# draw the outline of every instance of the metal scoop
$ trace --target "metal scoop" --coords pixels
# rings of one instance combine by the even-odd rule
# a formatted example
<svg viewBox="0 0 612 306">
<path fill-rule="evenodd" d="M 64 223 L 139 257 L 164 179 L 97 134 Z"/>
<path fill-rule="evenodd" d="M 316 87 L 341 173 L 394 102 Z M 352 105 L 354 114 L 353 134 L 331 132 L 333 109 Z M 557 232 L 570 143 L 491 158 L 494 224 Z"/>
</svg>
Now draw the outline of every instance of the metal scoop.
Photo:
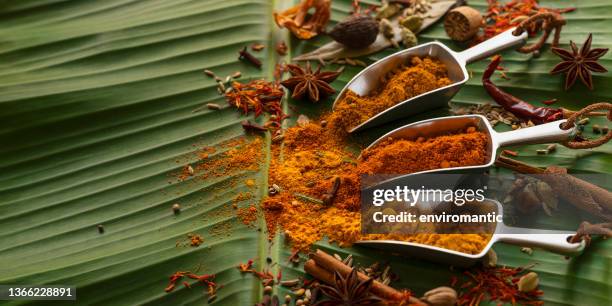
<svg viewBox="0 0 612 306">
<path fill-rule="evenodd" d="M 512 227 L 507 226 L 502 222 L 495 224 L 491 239 L 484 248 L 477 254 L 470 254 L 428 245 L 394 240 L 367 240 L 356 242 L 360 245 L 382 249 L 397 253 L 404 254 L 437 262 L 445 263 L 460 267 L 467 267 L 476 263 L 482 259 L 496 242 L 504 242 L 516 245 L 541 248 L 556 253 L 571 256 L 575 256 L 581 253 L 585 246 L 584 240 L 579 243 L 569 243 L 567 238 L 577 233 L 568 231 L 532 229 Z M 487 212 L 494 212 L 499 215 L 503 216 L 503 209 L 501 205 L 498 201 L 488 199 L 478 204 L 485 206 L 480 208 Z"/>
<path fill-rule="evenodd" d="M 419 137 L 429 138 L 444 135 L 455 134 L 459 131 L 464 131 L 469 127 L 475 127 L 477 131 L 485 133 L 488 137 L 487 156 L 486 163 L 479 165 L 429 170 L 418 173 L 439 172 L 451 170 L 478 169 L 484 169 L 492 166 L 496 158 L 496 152 L 498 148 L 511 145 L 528 144 L 563 142 L 571 139 L 574 134 L 574 129 L 562 130 L 559 125 L 567 120 L 561 120 L 526 128 L 500 133 L 495 131 L 485 117 L 481 115 L 464 115 L 462 116 L 455 116 L 443 117 L 425 120 L 406 125 L 396 129 L 386 134 L 379 138 L 366 148 L 366 150 L 375 146 L 390 137 L 394 139 L 408 139 L 413 140 Z"/>
<path fill-rule="evenodd" d="M 451 84 L 411 98 L 395 105 L 377 114 L 349 131 L 351 133 L 432 109 L 446 106 L 448 101 L 457 93 L 462 85 L 468 80 L 469 76 L 465 65 L 511 47 L 524 44 L 527 38 L 527 32 L 517 36 L 513 35 L 514 27 L 486 41 L 464 51 L 460 52 L 453 51 L 440 42 L 432 42 L 424 44 L 392 54 L 374 63 L 363 70 L 350 80 L 335 99 L 333 107 L 335 106 L 348 89 L 361 96 L 365 96 L 381 86 L 381 79 L 395 68 L 406 63 L 414 56 L 422 57 L 427 56 L 436 58 L 446 65 Z"/>
</svg>

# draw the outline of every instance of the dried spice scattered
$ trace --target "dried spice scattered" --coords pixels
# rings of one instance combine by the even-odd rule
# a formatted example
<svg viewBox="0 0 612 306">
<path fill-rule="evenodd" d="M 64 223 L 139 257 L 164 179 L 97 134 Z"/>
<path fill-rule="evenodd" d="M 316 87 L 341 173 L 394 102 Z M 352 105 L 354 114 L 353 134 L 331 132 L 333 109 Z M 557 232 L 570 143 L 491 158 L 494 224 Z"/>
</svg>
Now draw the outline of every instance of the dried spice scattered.
<svg viewBox="0 0 612 306">
<path fill-rule="evenodd" d="M 224 141 L 214 146 L 205 146 L 201 148 L 197 148 L 193 155 L 199 160 L 192 165 L 199 175 L 193 179 L 202 180 L 213 178 L 235 175 L 243 172 L 256 171 L 260 169 L 260 162 L 264 159 L 263 140 L 258 137 L 246 138 L 248 137 L 240 137 Z M 181 171 L 171 175 L 180 181 L 186 180 L 190 177 L 186 175 L 183 169 Z M 219 186 L 220 190 L 225 186 Z M 177 163 L 182 161 L 177 160 Z"/>
<path fill-rule="evenodd" d="M 532 290 L 528 292 L 524 292 L 520 291 L 517 284 L 520 278 L 527 273 L 528 268 L 518 267 L 519 268 L 501 267 L 493 268 L 479 268 L 463 272 L 469 278 L 466 282 L 459 286 L 460 293 L 457 305 L 478 305 L 486 300 L 493 302 L 504 303 L 510 303 L 514 305 L 542 305 L 545 303 L 538 298 L 544 293 L 540 290 Z"/>
<path fill-rule="evenodd" d="M 404 140 L 364 152 L 361 160 L 357 158 L 336 135 L 334 131 L 311 120 L 307 124 L 295 126 L 286 130 L 283 144 L 272 144 L 272 158 L 269 173 L 269 183 L 278 185 L 283 191 L 266 199 L 262 202 L 269 234 L 274 235 L 279 227 L 293 248 L 307 252 L 312 244 L 326 237 L 342 246 L 348 246 L 361 239 L 360 190 L 360 175 L 371 173 L 397 174 L 454 166 L 484 164 L 487 141 L 485 136 L 480 132 L 464 133 L 412 141 Z M 409 236 L 367 236 L 376 239 L 390 238 L 438 246 L 473 254 L 481 251 L 489 239 L 488 235 L 468 234 L 430 234 L 420 234 Z M 325 205 L 323 200 L 340 180 L 333 202 L 329 205 Z M 303 195 L 307 197 L 318 201 L 307 200 Z"/>
<path fill-rule="evenodd" d="M 421 299 L 421 300 L 425 302 L 429 305 L 436 306 L 449 306 L 456 305 L 457 299 L 457 292 L 452 288 L 443 286 L 427 291 Z"/>
<path fill-rule="evenodd" d="M 555 166 L 551 166 L 544 169 L 502 156 L 499 156 L 495 162 L 496 166 L 506 168 L 516 172 L 527 174 L 548 174 L 535 176 L 540 180 L 544 181 L 553 189 L 555 194 L 580 209 L 608 222 L 612 222 L 612 194 L 607 190 L 596 185 L 567 174 L 567 169 Z"/>
<path fill-rule="evenodd" d="M 241 123 L 241 125 L 245 131 L 250 132 L 265 132 L 269 130 L 263 126 L 257 124 L 252 122 L 249 120 L 243 120 Z"/>
<path fill-rule="evenodd" d="M 206 274 L 200 275 L 193 273 L 189 271 L 179 271 L 171 275 L 169 279 L 169 283 L 165 289 L 167 293 L 171 292 L 175 289 L 178 282 L 185 278 L 196 280 L 196 283 L 204 284 L 207 288 L 206 292 L 210 298 L 216 295 L 217 289 L 220 287 L 214 282 L 215 274 Z M 187 288 L 192 288 L 193 284 L 189 284 L 189 283 L 185 281 L 181 283 Z"/>
<path fill-rule="evenodd" d="M 380 89 L 365 96 L 361 96 L 348 89 L 338 101 L 331 116 L 328 120 L 335 130 L 345 133 L 375 115 L 397 104 L 418 95 L 452 83 L 448 77 L 446 66 L 441 62 L 435 59 L 427 57 L 424 58 L 412 57 L 407 65 L 398 67 L 391 72 L 387 78 L 383 81 Z"/>
<path fill-rule="evenodd" d="M 306 97 L 313 102 L 318 102 L 321 98 L 335 93 L 335 90 L 328 84 L 332 82 L 341 74 L 342 70 L 334 71 L 321 71 L 321 66 L 318 67 L 316 71 L 312 71 L 312 69 L 308 61 L 304 69 L 298 65 L 288 64 L 287 68 L 291 75 L 291 78 L 281 82 L 282 85 L 292 91 L 292 98 L 299 99 Z"/>
<path fill-rule="evenodd" d="M 315 305 L 326 306 L 362 305 L 373 305 L 381 302 L 381 299 L 371 294 L 370 292 L 374 279 L 372 278 L 362 281 L 357 277 L 357 269 L 353 268 L 349 274 L 344 278 L 339 272 L 334 271 L 334 284 L 330 286 L 326 285 L 320 285 L 319 287 L 321 291 L 328 299 L 318 303 Z"/>
<path fill-rule="evenodd" d="M 563 108 L 537 107 L 510 94 L 498 87 L 491 81 L 491 77 L 498 68 L 502 58 L 498 55 L 493 57 L 492 61 L 485 70 L 482 78 L 483 86 L 487 92 L 493 99 L 496 102 L 506 110 L 524 121 L 530 122 L 537 124 L 545 123 L 559 120 L 564 118 L 568 119 L 579 116 L 599 116 L 606 115 L 606 113 L 592 111 L 592 110 L 605 109 L 610 106 L 605 103 L 597 103 L 578 111 L 574 111 Z M 565 146 L 573 146 L 577 141 L 572 143 L 566 143 Z M 596 144 L 585 142 L 585 146 L 591 146 Z M 585 140 L 579 137 L 575 137 L 579 141 Z M 519 126 L 513 126 L 513 129 L 519 128 Z M 608 140 L 602 139 L 598 141 L 606 141 Z"/>
<path fill-rule="evenodd" d="M 514 96 L 502 90 L 493 83 L 490 78 L 498 66 L 501 61 L 501 56 L 495 56 L 483 74 L 482 80 L 484 88 L 491 97 L 501 106 L 506 110 L 512 113 L 516 116 L 525 120 L 529 120 L 537 124 L 549 122 L 562 119 L 564 115 L 563 109 L 556 109 L 548 107 L 537 107 Z"/>
<path fill-rule="evenodd" d="M 260 69 L 261 69 L 262 63 L 260 60 L 250 53 L 248 51 L 246 46 L 241 50 L 239 52 L 239 59 L 241 60 L 245 60 L 250 63 L 254 66 Z"/>
<path fill-rule="evenodd" d="M 612 222 L 595 224 L 592 224 L 584 220 L 580 225 L 575 235 L 570 238 L 569 243 L 577 243 L 583 240 L 587 243 L 585 244 L 589 246 L 592 240 L 591 235 L 600 235 L 605 238 L 609 238 L 612 237 Z"/>
<path fill-rule="evenodd" d="M 281 28 L 287 28 L 295 36 L 300 39 L 309 39 L 317 35 L 322 32 L 330 18 L 331 12 L 331 0 L 301 0 L 300 3 L 282 12 L 274 12 L 273 14 L 275 22 Z M 314 13 L 309 14 L 310 10 Z"/>
<path fill-rule="evenodd" d="M 237 267 L 238 270 L 242 273 L 250 273 L 261 280 L 264 284 L 266 286 L 270 283 L 274 281 L 275 278 L 273 274 L 266 269 L 265 269 L 261 271 L 257 271 L 254 267 L 254 261 L 253 259 L 249 259 L 246 263 L 240 263 Z"/>
<path fill-rule="evenodd" d="M 193 233 L 191 233 L 186 236 L 188 237 L 190 246 L 195 247 L 197 247 L 201 245 L 204 241 L 203 237 L 201 235 Z"/>
<path fill-rule="evenodd" d="M 174 214 L 177 215 L 180 213 L 181 209 L 181 208 L 180 204 L 176 203 L 172 205 L 172 209 Z"/>
<path fill-rule="evenodd" d="M 494 128 L 498 123 L 503 123 L 511 126 L 514 125 L 524 128 L 530 126 L 529 121 L 525 121 L 517 117 L 513 114 L 500 106 L 492 104 L 487 103 L 485 104 L 480 104 L 472 105 L 465 107 L 456 107 L 451 109 L 452 114 L 456 115 L 477 114 L 485 116 L 490 123 Z"/>
<path fill-rule="evenodd" d="M 599 58 L 606 54 L 609 49 L 607 48 L 591 48 L 592 40 L 592 34 L 590 34 L 579 50 L 574 42 L 570 41 L 571 50 L 568 50 L 556 47 L 552 47 L 552 52 L 559 56 L 562 60 L 562 62 L 556 65 L 550 72 L 552 74 L 566 73 L 566 79 L 564 85 L 565 90 L 570 89 L 578 78 L 591 90 L 593 89 L 592 73 L 602 73 L 607 72 L 607 69 L 597 62 Z"/>
<path fill-rule="evenodd" d="M 304 264 L 304 270 L 326 285 L 318 285 L 321 286 L 326 286 L 328 301 L 322 301 L 320 305 L 380 305 L 373 300 L 384 300 L 384 305 L 424 305 L 424 303 L 417 298 L 412 296 L 410 291 L 406 290 L 397 290 L 384 283 L 377 280 L 371 275 L 376 273 L 365 273 L 358 270 L 367 270 L 371 268 L 362 268 L 353 266 L 352 259 L 350 255 L 343 259 L 337 254 L 331 255 L 319 249 L 309 254 L 310 259 Z M 390 274 L 388 266 L 382 273 Z M 324 304 L 329 301 L 330 304 Z M 369 288 L 365 288 L 366 284 Z M 319 288 L 323 292 L 323 288 Z"/>
<path fill-rule="evenodd" d="M 285 42 L 283 41 L 279 41 L 276 45 L 275 49 L 277 53 L 278 54 L 282 56 L 286 55 L 288 51 L 288 48 Z"/>
<path fill-rule="evenodd" d="M 251 50 L 256 51 L 260 51 L 264 49 L 265 47 L 265 45 L 261 43 L 253 43 L 251 46 Z"/>
<path fill-rule="evenodd" d="M 247 83 L 241 83 L 236 81 L 232 82 L 231 87 L 224 95 L 229 104 L 241 110 L 246 114 L 253 112 L 256 118 L 264 113 L 270 114 L 268 127 L 275 129 L 280 128 L 282 120 L 287 117 L 284 113 L 281 106 L 284 90 L 276 83 L 263 80 L 254 80 Z"/>
<path fill-rule="evenodd" d="M 254 223 L 257 219 L 258 215 L 258 210 L 256 206 L 252 204 L 247 207 L 243 208 L 238 208 L 237 213 L 237 215 L 240 221 L 244 224 L 250 227 L 254 227 Z"/>
<path fill-rule="evenodd" d="M 561 14 L 571 12 L 576 8 L 549 8 L 540 6 L 537 0 L 516 0 L 504 2 L 493 0 L 488 2 L 488 7 L 485 16 L 485 24 L 483 36 L 478 40 L 485 40 L 516 26 L 530 17 L 540 13 L 550 13 Z M 527 30 L 530 36 L 534 36 L 542 27 L 542 20 L 531 25 Z"/>
</svg>

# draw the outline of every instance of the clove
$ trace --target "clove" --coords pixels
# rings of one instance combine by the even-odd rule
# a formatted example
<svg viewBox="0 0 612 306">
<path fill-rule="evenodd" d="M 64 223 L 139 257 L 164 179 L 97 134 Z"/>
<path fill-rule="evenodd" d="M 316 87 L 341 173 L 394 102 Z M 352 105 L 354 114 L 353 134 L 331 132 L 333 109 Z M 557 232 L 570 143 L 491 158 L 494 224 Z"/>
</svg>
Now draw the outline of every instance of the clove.
<svg viewBox="0 0 612 306">
<path fill-rule="evenodd" d="M 269 131 L 264 127 L 259 125 L 251 122 L 249 120 L 245 120 L 241 122 L 241 124 L 245 131 L 262 132 L 264 132 Z"/>
<path fill-rule="evenodd" d="M 323 195 L 322 200 L 325 205 L 331 205 L 333 202 L 335 198 L 339 188 L 341 181 L 340 177 L 335 176 L 333 184 L 331 188 L 327 193 Z"/>
<path fill-rule="evenodd" d="M 249 62 L 261 70 L 262 62 L 250 53 L 248 51 L 246 46 L 240 51 L 239 52 L 239 59 L 241 60 L 245 60 Z"/>
</svg>

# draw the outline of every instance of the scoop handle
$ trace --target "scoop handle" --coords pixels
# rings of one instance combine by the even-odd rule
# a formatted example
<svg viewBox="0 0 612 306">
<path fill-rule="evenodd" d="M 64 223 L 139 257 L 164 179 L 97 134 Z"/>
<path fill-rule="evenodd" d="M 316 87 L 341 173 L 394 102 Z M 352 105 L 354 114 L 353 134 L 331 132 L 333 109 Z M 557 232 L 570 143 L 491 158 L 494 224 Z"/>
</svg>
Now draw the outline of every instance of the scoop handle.
<svg viewBox="0 0 612 306">
<path fill-rule="evenodd" d="M 498 241 L 528 247 L 535 247 L 544 249 L 558 254 L 569 255 L 577 255 L 581 253 L 585 247 L 585 242 L 583 241 L 576 243 L 569 243 L 567 238 L 577 233 L 566 231 L 548 230 L 521 228 L 511 227 L 505 226 L 504 232 L 513 232 L 511 233 L 496 233 L 494 238 Z"/>
<path fill-rule="evenodd" d="M 564 119 L 534 126 L 501 133 L 494 132 L 494 137 L 501 147 L 510 145 L 552 143 L 570 140 L 574 132 L 574 128 L 566 130 L 561 129 L 560 125 L 567 120 Z"/>
<path fill-rule="evenodd" d="M 461 52 L 457 53 L 457 58 L 461 60 L 466 64 L 470 63 L 497 53 L 505 49 L 524 44 L 526 42 L 528 35 L 526 31 L 521 34 L 516 36 L 512 33 L 516 28 L 514 27 L 499 34 L 479 44 Z"/>
</svg>

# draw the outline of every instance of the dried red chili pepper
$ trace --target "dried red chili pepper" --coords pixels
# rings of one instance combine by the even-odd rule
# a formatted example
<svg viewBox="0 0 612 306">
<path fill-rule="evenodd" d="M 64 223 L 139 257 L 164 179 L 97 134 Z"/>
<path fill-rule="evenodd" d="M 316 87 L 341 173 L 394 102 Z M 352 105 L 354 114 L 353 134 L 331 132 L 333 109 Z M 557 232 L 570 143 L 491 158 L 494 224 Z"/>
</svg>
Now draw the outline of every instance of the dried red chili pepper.
<svg viewBox="0 0 612 306">
<path fill-rule="evenodd" d="M 456 305 L 479 305 L 486 297 L 490 301 L 495 301 L 523 305 L 530 305 L 537 306 L 542 305 L 545 303 L 537 298 L 544 293 L 540 290 L 536 290 L 529 292 L 520 292 L 516 284 L 520 278 L 521 274 L 528 272 L 526 267 L 511 268 L 509 267 L 497 267 L 493 268 L 479 268 L 475 270 L 463 272 L 470 279 L 458 287 L 461 291 Z"/>
<path fill-rule="evenodd" d="M 563 118 L 564 114 L 563 110 L 546 107 L 537 107 L 516 97 L 513 96 L 497 87 L 490 79 L 492 75 L 497 68 L 501 60 L 501 56 L 495 56 L 484 72 L 482 79 L 484 88 L 495 101 L 506 110 L 512 113 L 518 117 L 527 121 L 529 120 L 537 124 L 549 122 L 561 119 Z"/>
<path fill-rule="evenodd" d="M 197 281 L 207 285 L 208 289 L 213 291 L 217 288 L 217 284 L 211 280 L 214 279 L 216 275 L 214 274 L 209 274 L 199 275 L 192 273 L 188 271 L 179 271 L 171 275 L 169 279 L 169 283 L 165 290 L 168 293 L 172 291 L 176 288 L 176 283 L 184 277 L 188 277 L 188 278 L 197 280 Z M 191 288 L 191 286 L 188 282 L 184 281 L 181 283 L 187 288 Z"/>
<path fill-rule="evenodd" d="M 250 259 L 246 262 L 248 263 L 240 263 L 238 266 L 238 270 L 242 273 L 252 272 L 253 271 L 252 269 L 254 261 L 251 259 Z"/>
</svg>

